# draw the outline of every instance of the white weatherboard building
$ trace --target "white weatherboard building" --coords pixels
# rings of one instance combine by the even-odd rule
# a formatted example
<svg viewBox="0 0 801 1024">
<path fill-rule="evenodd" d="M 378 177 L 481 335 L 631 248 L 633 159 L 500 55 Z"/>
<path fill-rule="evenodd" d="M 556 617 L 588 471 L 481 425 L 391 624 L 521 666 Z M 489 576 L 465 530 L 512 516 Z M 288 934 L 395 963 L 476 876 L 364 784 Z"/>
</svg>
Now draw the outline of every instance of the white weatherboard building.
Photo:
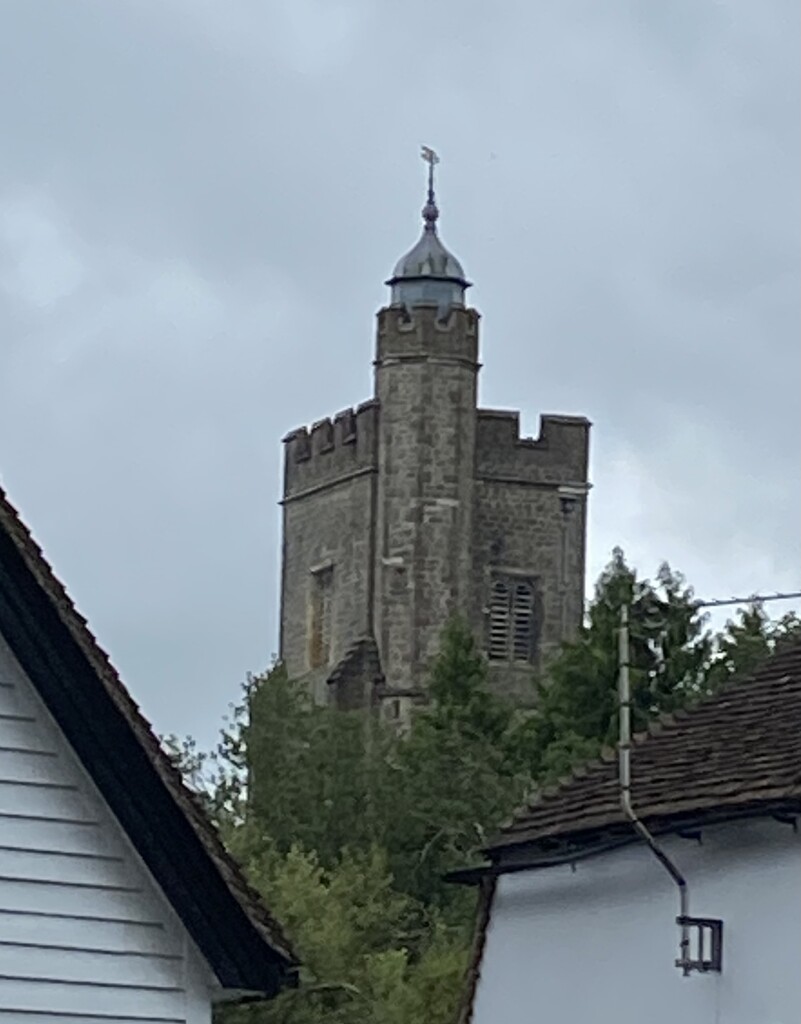
<svg viewBox="0 0 801 1024">
<path fill-rule="evenodd" d="M 635 743 L 631 757 L 633 806 L 670 862 L 687 883 L 690 922 L 679 924 L 679 888 L 656 854 L 633 830 L 620 808 L 615 758 L 594 764 L 522 809 L 489 850 L 490 867 L 458 873 L 454 879 L 481 885 L 480 915 L 461 1024 L 677 1024 L 796 1024 L 801 1018 L 801 838 L 796 827 L 801 805 L 801 644 L 774 656 L 752 678 L 732 684 L 691 711 L 663 721 Z M 712 932 L 722 934 L 718 961 L 712 946 Z M 690 942 L 682 957 L 681 938 Z"/>
<path fill-rule="evenodd" d="M 280 930 L 225 852 L 215 832 L 160 745 L 0 489 L 0 1024 L 210 1024 L 213 1003 L 243 997 L 270 998 L 296 979 L 296 962 Z"/>
</svg>

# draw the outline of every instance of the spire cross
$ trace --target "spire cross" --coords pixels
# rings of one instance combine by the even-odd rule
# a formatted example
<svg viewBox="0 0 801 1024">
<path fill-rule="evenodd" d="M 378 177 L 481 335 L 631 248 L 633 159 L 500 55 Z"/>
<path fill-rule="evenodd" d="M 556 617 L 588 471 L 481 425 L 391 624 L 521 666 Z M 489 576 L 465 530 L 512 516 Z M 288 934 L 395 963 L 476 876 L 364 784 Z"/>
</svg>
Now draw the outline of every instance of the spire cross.
<svg viewBox="0 0 801 1024">
<path fill-rule="evenodd" d="M 440 162 L 438 156 L 434 150 L 427 146 L 421 146 L 421 157 L 428 165 L 428 199 L 429 203 L 434 203 L 434 166 Z"/>
</svg>

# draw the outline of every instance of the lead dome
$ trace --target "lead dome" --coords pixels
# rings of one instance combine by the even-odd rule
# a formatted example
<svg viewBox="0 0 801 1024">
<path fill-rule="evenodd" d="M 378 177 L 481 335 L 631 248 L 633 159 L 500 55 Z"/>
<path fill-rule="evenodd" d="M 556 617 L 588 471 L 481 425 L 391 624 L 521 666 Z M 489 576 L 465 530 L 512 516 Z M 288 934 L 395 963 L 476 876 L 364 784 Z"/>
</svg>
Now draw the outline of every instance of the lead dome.
<svg viewBox="0 0 801 1024">
<path fill-rule="evenodd" d="M 461 263 L 443 244 L 437 231 L 439 212 L 436 202 L 433 184 L 433 168 L 437 160 L 432 151 L 424 149 L 423 156 L 429 164 L 429 179 L 427 200 L 422 212 L 424 224 L 422 234 L 413 248 L 397 262 L 391 278 L 387 283 L 391 289 L 391 304 L 409 309 L 418 306 L 437 306 L 443 315 L 452 307 L 463 307 L 465 291 L 470 286 Z"/>
</svg>

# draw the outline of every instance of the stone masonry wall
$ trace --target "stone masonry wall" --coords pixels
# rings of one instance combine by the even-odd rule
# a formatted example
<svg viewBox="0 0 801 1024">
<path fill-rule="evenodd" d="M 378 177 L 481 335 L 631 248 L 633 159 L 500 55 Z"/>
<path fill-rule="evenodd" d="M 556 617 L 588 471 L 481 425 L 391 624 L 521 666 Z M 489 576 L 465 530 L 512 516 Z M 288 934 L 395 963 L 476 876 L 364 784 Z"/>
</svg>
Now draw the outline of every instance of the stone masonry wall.
<svg viewBox="0 0 801 1024">
<path fill-rule="evenodd" d="M 472 310 L 452 310 L 446 322 L 438 321 L 436 309 L 416 308 L 409 320 L 397 309 L 385 309 L 379 315 L 375 390 L 381 406 L 379 453 L 378 539 L 376 565 L 376 634 L 387 684 L 398 690 L 415 691 L 424 683 L 428 665 L 438 649 L 442 627 L 451 615 L 469 606 L 472 527 L 478 325 L 478 315 Z"/>
<path fill-rule="evenodd" d="M 520 438 L 518 412 L 480 409 L 477 414 L 476 473 L 477 478 L 555 485 L 586 482 L 588 469 L 589 422 L 585 417 L 542 415 L 540 433 L 537 438 Z"/>
<path fill-rule="evenodd" d="M 284 439 L 284 499 L 307 494 L 325 486 L 362 473 L 368 473 L 377 467 L 378 402 L 372 398 L 354 409 L 344 410 L 333 417 L 319 420 L 310 428 L 302 427 L 288 433 Z"/>
<path fill-rule="evenodd" d="M 580 625 L 583 609 L 586 536 L 586 499 L 580 500 L 569 514 L 564 513 L 557 487 L 587 483 L 589 422 L 583 418 L 543 417 L 539 439 L 520 439 L 518 413 L 478 410 L 473 553 L 473 625 L 479 636 L 487 637 L 487 608 L 493 571 L 536 577 L 541 597 L 539 650 L 540 662 Z M 491 663 L 492 677 L 498 687 L 521 700 L 530 698 L 531 668 Z"/>
<path fill-rule="evenodd" d="M 319 423 L 310 430 L 293 431 L 285 440 L 285 480 L 283 506 L 283 539 L 280 655 L 291 677 L 302 678 L 321 702 L 328 699 L 325 681 L 332 668 L 352 644 L 370 631 L 373 525 L 375 521 L 376 455 L 378 409 L 376 402 L 368 402 L 356 410 Z M 312 671 L 309 660 L 310 610 L 314 571 L 328 566 L 332 569 L 331 646 L 327 664 Z"/>
</svg>

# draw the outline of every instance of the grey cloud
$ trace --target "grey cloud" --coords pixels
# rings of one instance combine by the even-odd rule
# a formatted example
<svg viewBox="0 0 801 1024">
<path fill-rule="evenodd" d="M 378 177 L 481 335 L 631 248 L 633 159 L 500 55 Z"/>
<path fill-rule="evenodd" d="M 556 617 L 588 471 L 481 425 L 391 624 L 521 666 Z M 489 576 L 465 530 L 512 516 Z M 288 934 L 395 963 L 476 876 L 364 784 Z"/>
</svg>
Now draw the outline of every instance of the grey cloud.
<svg viewBox="0 0 801 1024">
<path fill-rule="evenodd" d="M 0 14 L 0 102 L 7 145 L 0 163 L 0 473 L 134 692 L 159 727 L 212 737 L 217 718 L 247 670 L 266 665 L 275 643 L 280 438 L 287 429 L 368 397 L 374 311 L 384 299 L 383 278 L 418 233 L 423 178 L 415 153 L 420 142 L 439 147 L 443 235 L 467 267 L 483 319 L 482 401 L 520 408 L 531 432 L 541 411 L 585 412 L 594 420 L 592 572 L 616 542 L 632 550 L 647 572 L 667 557 L 707 591 L 789 585 L 799 559 L 798 405 L 798 11 L 790 4 L 593 2 L 580 0 L 554 5 L 461 3 L 261 2 L 18 0 Z"/>
</svg>

